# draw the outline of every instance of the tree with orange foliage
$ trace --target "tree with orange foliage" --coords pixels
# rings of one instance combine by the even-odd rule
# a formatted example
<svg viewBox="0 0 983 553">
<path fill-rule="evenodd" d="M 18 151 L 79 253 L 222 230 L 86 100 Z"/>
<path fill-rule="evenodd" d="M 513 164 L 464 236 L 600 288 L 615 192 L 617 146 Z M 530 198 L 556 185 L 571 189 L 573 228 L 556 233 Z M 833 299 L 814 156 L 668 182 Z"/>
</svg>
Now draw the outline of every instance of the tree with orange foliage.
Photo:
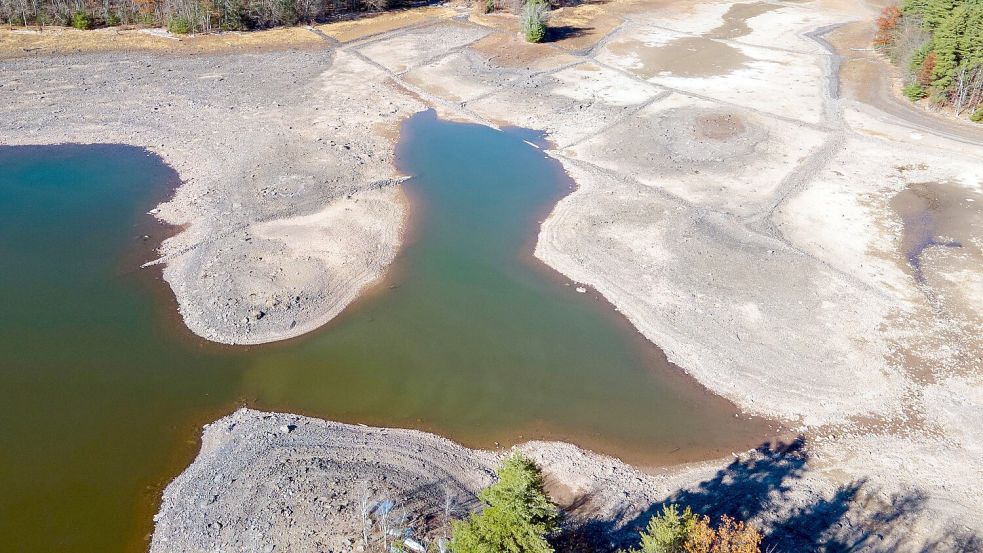
<svg viewBox="0 0 983 553">
<path fill-rule="evenodd" d="M 663 506 L 662 513 L 651 518 L 646 529 L 640 533 L 640 543 L 638 548 L 634 548 L 623 553 L 760 553 L 760 548 L 763 537 L 755 527 L 726 515 L 722 516 L 716 528 L 711 526 L 709 516 L 694 514 L 688 506 L 681 513 L 676 505 Z"/>
<path fill-rule="evenodd" d="M 894 40 L 897 27 L 902 16 L 902 12 L 897 6 L 891 5 L 883 8 L 881 14 L 876 21 L 877 30 L 874 37 L 873 42 L 875 46 L 888 46 L 892 44 Z"/>
<path fill-rule="evenodd" d="M 937 62 L 937 57 L 935 51 L 930 51 L 925 56 L 916 75 L 916 79 L 919 84 L 923 86 L 927 86 L 931 85 L 934 79 L 934 73 Z"/>
</svg>

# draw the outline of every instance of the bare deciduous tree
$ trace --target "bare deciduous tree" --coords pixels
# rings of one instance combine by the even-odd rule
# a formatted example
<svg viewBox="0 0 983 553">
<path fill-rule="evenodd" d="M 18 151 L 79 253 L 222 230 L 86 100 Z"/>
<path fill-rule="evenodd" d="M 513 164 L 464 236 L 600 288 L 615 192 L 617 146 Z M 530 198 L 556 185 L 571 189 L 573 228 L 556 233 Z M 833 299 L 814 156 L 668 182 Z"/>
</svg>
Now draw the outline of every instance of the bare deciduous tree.
<svg viewBox="0 0 983 553">
<path fill-rule="evenodd" d="M 313 22 L 347 13 L 386 10 L 395 6 L 398 0 L 0 0 L 0 23 L 25 26 L 50 24 L 67 25 L 74 14 L 82 13 L 95 26 L 136 23 L 169 27 L 176 32 L 208 32 L 216 30 L 238 30 Z"/>
<path fill-rule="evenodd" d="M 959 68 L 956 74 L 952 96 L 953 107 L 957 114 L 962 114 L 967 108 L 974 109 L 981 104 L 983 92 L 983 66 L 978 66 L 974 68 L 970 69 L 964 65 Z"/>
<path fill-rule="evenodd" d="M 356 513 L 357 518 L 356 523 L 360 526 L 362 534 L 362 544 L 364 549 L 368 548 L 370 532 L 372 524 L 371 515 L 373 508 L 373 504 L 368 482 L 362 481 L 357 489 L 358 497 L 358 509 Z"/>
</svg>

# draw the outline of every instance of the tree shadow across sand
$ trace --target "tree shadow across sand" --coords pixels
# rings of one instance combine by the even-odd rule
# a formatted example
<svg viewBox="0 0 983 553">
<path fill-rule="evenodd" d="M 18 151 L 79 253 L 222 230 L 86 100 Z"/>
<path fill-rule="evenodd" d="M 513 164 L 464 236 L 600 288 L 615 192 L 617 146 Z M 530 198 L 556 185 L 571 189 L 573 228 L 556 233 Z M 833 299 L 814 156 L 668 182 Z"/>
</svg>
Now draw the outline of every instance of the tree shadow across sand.
<svg viewBox="0 0 983 553">
<path fill-rule="evenodd" d="M 548 26 L 546 37 L 546 42 L 558 42 L 567 39 L 582 37 L 594 30 L 594 27 L 583 27 L 568 25 L 560 25 L 558 26 Z"/>
<path fill-rule="evenodd" d="M 590 496 L 580 497 L 566 511 L 571 514 L 568 529 L 559 539 L 558 550 L 574 552 L 612 551 L 637 544 L 638 535 L 652 516 L 661 512 L 663 505 L 672 504 L 687 506 L 716 520 L 723 514 L 742 520 L 754 520 L 766 535 L 762 550 L 788 552 L 824 551 L 831 552 L 891 552 L 903 545 L 906 550 L 925 551 L 980 551 L 983 544 L 977 535 L 947 535 L 942 539 L 915 545 L 908 531 L 911 522 L 923 508 L 927 498 L 922 492 L 914 490 L 905 494 L 886 496 L 863 479 L 838 487 L 832 494 L 809 491 L 802 481 L 808 474 L 809 452 L 805 438 L 800 437 L 790 442 L 762 445 L 751 455 L 736 459 L 709 479 L 689 488 L 678 491 L 634 517 L 622 513 L 604 518 L 592 517 Z"/>
</svg>

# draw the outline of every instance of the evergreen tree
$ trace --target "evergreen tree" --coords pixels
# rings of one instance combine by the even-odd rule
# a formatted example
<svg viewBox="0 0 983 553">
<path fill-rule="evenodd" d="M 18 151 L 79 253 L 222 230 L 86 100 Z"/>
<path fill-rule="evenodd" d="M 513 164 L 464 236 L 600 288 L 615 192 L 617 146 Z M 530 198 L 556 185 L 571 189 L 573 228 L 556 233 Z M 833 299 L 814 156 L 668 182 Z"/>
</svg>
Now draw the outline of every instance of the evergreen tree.
<svg viewBox="0 0 983 553">
<path fill-rule="evenodd" d="M 926 5 L 929 0 L 903 0 L 901 9 L 903 14 L 908 17 L 923 17 L 926 10 Z"/>
<path fill-rule="evenodd" d="M 922 15 L 924 24 L 931 30 L 935 30 L 945 23 L 958 3 L 963 3 L 959 0 L 926 0 L 924 12 Z"/>
<path fill-rule="evenodd" d="M 632 549 L 625 553 L 678 553 L 683 552 L 688 539 L 693 532 L 699 520 L 698 516 L 693 513 L 688 506 L 681 514 L 676 505 L 663 506 L 661 515 L 653 516 L 650 520 L 645 531 L 640 533 L 640 543 L 638 549 Z"/>
<path fill-rule="evenodd" d="M 964 32 L 959 41 L 959 48 L 961 61 L 969 70 L 983 64 L 983 1 L 974 2 L 967 3 L 967 11 Z"/>
<path fill-rule="evenodd" d="M 960 64 L 960 47 L 961 39 L 965 34 L 968 13 L 967 6 L 961 5 L 954 10 L 937 28 L 932 38 L 932 49 L 935 54 L 935 66 L 933 70 L 934 80 L 932 84 L 939 92 L 945 91 L 952 84 L 956 70 Z"/>
<path fill-rule="evenodd" d="M 498 482 L 479 492 L 479 498 L 486 506 L 480 513 L 470 515 L 466 521 L 458 521 L 453 524 L 451 550 L 455 553 L 553 553 L 553 549 L 545 537 L 557 528 L 558 510 L 545 493 L 542 473 L 532 461 L 520 453 L 516 453 L 506 458 L 498 472 Z"/>
</svg>

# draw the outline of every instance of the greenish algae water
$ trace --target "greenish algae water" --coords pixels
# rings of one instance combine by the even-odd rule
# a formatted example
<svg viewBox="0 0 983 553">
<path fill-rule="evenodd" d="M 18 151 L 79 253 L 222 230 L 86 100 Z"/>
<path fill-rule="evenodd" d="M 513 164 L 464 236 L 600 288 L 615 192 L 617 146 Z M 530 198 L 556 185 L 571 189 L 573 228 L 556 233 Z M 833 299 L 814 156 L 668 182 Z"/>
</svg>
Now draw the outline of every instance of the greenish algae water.
<svg viewBox="0 0 983 553">
<path fill-rule="evenodd" d="M 736 409 L 690 381 L 595 293 L 583 294 L 531 256 L 538 223 L 572 185 L 557 163 L 523 140 L 530 135 L 442 121 L 427 111 L 406 121 L 398 154 L 401 170 L 415 177 L 404 185 L 413 204 L 409 240 L 386 278 L 325 328 L 300 338 L 266 346 L 224 347 L 195 338 L 174 322 L 173 300 L 161 301 L 165 286 L 148 270 L 137 270 L 164 233 L 143 214 L 173 190 L 177 175 L 140 149 L 117 146 L 0 147 L 0 396 L 0 551 L 143 551 L 161 487 L 194 457 L 200 425 L 245 404 L 345 421 L 430 429 L 472 446 L 488 447 L 533 438 L 563 439 L 646 464 L 709 458 L 751 446 L 775 432 L 768 422 L 735 417 Z"/>
</svg>

